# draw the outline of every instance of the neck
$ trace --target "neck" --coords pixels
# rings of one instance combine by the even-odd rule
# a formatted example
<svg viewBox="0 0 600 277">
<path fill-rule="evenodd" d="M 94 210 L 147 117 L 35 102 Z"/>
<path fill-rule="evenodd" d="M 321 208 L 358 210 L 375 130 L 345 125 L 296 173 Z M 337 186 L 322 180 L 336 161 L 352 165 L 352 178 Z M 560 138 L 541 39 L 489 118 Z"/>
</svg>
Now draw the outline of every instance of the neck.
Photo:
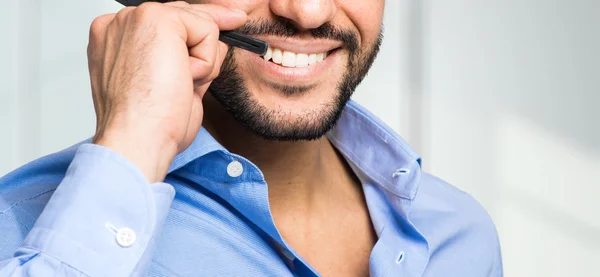
<svg viewBox="0 0 600 277">
<path fill-rule="evenodd" d="M 204 102 L 204 126 L 218 142 L 231 152 L 244 156 L 258 166 L 263 173 L 269 189 L 269 199 L 272 213 L 284 212 L 289 213 L 296 211 L 303 215 L 317 213 L 328 205 L 336 204 L 331 200 L 340 199 L 362 201 L 362 191 L 351 170 L 344 159 L 336 150 L 326 137 L 311 141 L 278 141 L 266 140 L 256 135 L 243 126 L 221 107 L 210 95 L 206 95 Z"/>
</svg>

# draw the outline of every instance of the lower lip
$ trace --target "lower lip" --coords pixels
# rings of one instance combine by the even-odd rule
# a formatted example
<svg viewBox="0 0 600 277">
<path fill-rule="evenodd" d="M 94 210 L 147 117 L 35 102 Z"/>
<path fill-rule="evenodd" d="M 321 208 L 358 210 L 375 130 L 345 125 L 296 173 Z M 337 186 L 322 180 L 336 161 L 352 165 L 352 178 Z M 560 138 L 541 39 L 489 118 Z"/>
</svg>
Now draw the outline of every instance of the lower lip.
<svg viewBox="0 0 600 277">
<path fill-rule="evenodd" d="M 263 57 L 246 52 L 252 56 L 251 60 L 252 64 L 256 64 L 259 68 L 259 72 L 264 73 L 264 77 L 278 81 L 297 82 L 307 83 L 308 82 L 314 82 L 315 79 L 327 72 L 327 70 L 331 68 L 332 64 L 340 57 L 339 48 L 333 51 L 323 60 L 314 64 L 304 67 L 285 67 L 270 61 L 266 61 Z"/>
</svg>

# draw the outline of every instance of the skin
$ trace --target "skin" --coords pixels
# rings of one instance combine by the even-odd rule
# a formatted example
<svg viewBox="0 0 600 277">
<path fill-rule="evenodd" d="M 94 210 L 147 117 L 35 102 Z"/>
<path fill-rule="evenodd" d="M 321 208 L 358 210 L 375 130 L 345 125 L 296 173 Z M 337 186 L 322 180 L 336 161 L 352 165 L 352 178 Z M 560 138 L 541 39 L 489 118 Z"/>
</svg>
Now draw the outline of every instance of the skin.
<svg viewBox="0 0 600 277">
<path fill-rule="evenodd" d="M 269 20 L 280 17 L 290 21 L 301 31 L 314 29 L 326 23 L 356 32 L 361 51 L 367 51 L 377 40 L 381 30 L 384 1 L 342 0 L 222 0 L 177 2 L 164 4 L 147 3 L 135 8 L 125 8 L 118 13 L 99 16 L 91 26 L 88 52 L 90 76 L 97 121 L 94 142 L 118 152 L 134 163 L 150 182 L 162 181 L 174 157 L 189 146 L 202 125 L 230 151 L 247 157 L 261 169 L 269 186 L 269 204 L 277 226 L 285 239 L 297 251 L 323 276 L 368 276 L 369 254 L 376 241 L 361 186 L 345 161 L 324 136 L 315 140 L 289 141 L 266 140 L 244 127 L 207 92 L 212 80 L 217 77 L 228 47 L 218 40 L 218 31 L 239 28 L 249 20 Z M 342 48 L 339 56 L 325 73 L 311 81 L 309 92 L 291 96 L 279 93 L 272 83 L 278 80 L 266 80 L 253 64 L 249 52 L 234 51 L 236 65 L 252 98 L 267 109 L 280 112 L 276 123 L 287 124 L 311 111 L 317 112 L 338 94 L 336 87 L 347 69 L 348 53 Z"/>
</svg>

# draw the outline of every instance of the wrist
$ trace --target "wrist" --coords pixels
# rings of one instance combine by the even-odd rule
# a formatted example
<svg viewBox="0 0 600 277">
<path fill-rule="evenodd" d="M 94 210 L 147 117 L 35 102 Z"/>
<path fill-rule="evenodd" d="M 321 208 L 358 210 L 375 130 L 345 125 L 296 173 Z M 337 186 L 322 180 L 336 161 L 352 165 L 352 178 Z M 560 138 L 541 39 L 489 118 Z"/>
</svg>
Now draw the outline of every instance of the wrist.
<svg viewBox="0 0 600 277">
<path fill-rule="evenodd" d="M 178 145 L 167 140 L 161 140 L 156 137 L 145 136 L 140 137 L 124 132 L 104 132 L 103 134 L 94 136 L 93 143 L 110 149 L 122 155 L 139 168 L 150 183 L 160 182 L 164 179 L 173 160 L 177 153 Z"/>
</svg>

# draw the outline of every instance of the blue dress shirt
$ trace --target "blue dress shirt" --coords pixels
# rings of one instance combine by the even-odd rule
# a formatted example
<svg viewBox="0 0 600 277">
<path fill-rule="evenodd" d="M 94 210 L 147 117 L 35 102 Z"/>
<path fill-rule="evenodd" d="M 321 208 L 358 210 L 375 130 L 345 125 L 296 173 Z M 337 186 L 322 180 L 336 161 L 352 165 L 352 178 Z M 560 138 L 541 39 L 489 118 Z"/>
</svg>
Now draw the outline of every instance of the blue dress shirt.
<svg viewBox="0 0 600 277">
<path fill-rule="evenodd" d="M 151 184 L 134 165 L 117 153 L 87 141 L 30 163 L 0 179 L 0 276 L 99 276 L 319 276 L 318 272 L 290 247 L 278 232 L 269 208 L 267 185 L 260 170 L 244 157 L 228 152 L 203 128 L 191 146 L 175 158 L 164 182 Z M 420 158 L 400 137 L 378 119 L 356 103 L 349 102 L 335 128 L 326 136 L 343 155 L 362 184 L 372 223 L 378 239 L 370 255 L 370 276 L 503 276 L 500 249 L 495 228 L 489 216 L 472 197 L 441 180 L 421 171 Z"/>
</svg>

